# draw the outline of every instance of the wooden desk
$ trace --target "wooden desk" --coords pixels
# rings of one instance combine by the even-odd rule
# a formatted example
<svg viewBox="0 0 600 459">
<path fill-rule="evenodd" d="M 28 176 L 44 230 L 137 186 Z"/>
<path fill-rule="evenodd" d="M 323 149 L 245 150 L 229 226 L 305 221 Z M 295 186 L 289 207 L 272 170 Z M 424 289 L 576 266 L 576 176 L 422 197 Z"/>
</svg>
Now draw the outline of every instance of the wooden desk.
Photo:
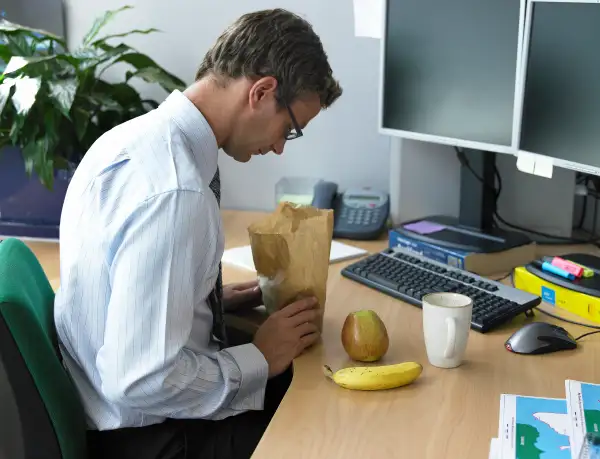
<svg viewBox="0 0 600 459">
<path fill-rule="evenodd" d="M 500 393 L 510 393 L 546 397 L 564 397 L 564 379 L 575 379 L 600 383 L 600 336 L 590 336 L 575 351 L 539 356 L 518 356 L 505 351 L 503 342 L 528 320 L 521 316 L 501 329 L 484 335 L 471 331 L 465 364 L 457 369 L 441 370 L 429 365 L 425 352 L 420 309 L 393 299 L 342 277 L 340 271 L 348 262 L 331 266 L 322 341 L 295 361 L 293 382 L 254 455 L 254 459 L 291 458 L 340 458 L 481 459 L 487 457 L 490 439 L 497 436 Z M 424 370 L 420 379 L 413 385 L 389 391 L 373 392 L 355 392 L 342 389 L 324 377 L 321 370 L 323 363 L 336 369 L 353 364 L 346 356 L 340 341 L 340 330 L 348 312 L 370 307 L 377 312 L 385 323 L 390 336 L 390 349 L 381 364 L 415 360 L 423 364 Z M 247 225 L 262 215 L 254 213 L 225 211 L 223 215 L 226 231 L 227 248 L 248 244 Z M 54 285 L 58 286 L 58 253 L 56 244 L 31 243 Z M 224 265 L 224 282 L 234 282 L 253 279 L 254 273 Z M 385 240 L 358 244 L 372 252 L 384 249 Z M 542 247 L 543 252 L 557 254 L 573 251 L 573 247 Z M 583 332 L 583 328 L 566 324 L 565 328 L 576 334 Z M 549 320 L 546 316 L 537 313 L 535 320 Z"/>
</svg>

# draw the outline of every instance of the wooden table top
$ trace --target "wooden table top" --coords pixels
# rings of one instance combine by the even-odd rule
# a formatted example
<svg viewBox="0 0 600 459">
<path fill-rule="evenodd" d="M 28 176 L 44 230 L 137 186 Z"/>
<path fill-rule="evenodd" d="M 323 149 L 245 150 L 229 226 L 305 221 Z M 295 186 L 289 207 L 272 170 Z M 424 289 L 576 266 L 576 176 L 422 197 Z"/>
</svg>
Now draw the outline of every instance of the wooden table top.
<svg viewBox="0 0 600 459">
<path fill-rule="evenodd" d="M 528 320 L 523 315 L 502 328 L 484 335 L 471 330 L 465 362 L 461 367 L 449 370 L 437 369 L 428 363 L 424 345 L 421 310 L 342 277 L 340 271 L 349 261 L 332 265 L 330 269 L 322 340 L 295 361 L 293 382 L 253 456 L 254 459 L 291 458 L 358 458 L 479 459 L 488 457 L 490 439 L 497 436 L 500 395 L 504 393 L 565 398 L 565 378 L 600 383 L 600 335 L 589 336 L 576 350 L 538 356 L 519 356 L 506 351 L 503 344 L 508 337 Z M 389 351 L 379 364 L 417 361 L 424 366 L 423 375 L 413 385 L 388 391 L 361 392 L 342 389 L 323 376 L 322 365 L 327 364 L 335 370 L 356 364 L 348 358 L 342 346 L 340 336 L 342 324 L 349 312 L 366 308 L 374 309 L 385 323 L 390 337 Z M 247 226 L 264 214 L 238 211 L 223 211 L 227 248 L 248 244 Z M 54 287 L 59 284 L 57 244 L 30 242 L 31 246 L 41 261 Z M 237 282 L 255 278 L 255 273 L 224 265 L 224 282 Z M 577 249 L 588 252 L 594 250 L 588 247 L 548 246 L 539 249 L 545 254 L 560 254 Z M 385 249 L 385 240 L 355 244 L 373 252 Z M 560 324 L 576 335 L 588 329 L 568 324 Z M 534 320 L 554 321 L 538 312 Z M 565 318 L 583 321 L 567 312 Z"/>
</svg>

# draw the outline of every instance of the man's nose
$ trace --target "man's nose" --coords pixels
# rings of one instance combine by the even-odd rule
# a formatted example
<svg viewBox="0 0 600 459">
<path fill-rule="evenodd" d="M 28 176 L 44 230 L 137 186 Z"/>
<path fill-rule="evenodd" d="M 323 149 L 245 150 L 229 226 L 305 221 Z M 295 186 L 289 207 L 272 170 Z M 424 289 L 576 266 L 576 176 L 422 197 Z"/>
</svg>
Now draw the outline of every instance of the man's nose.
<svg viewBox="0 0 600 459">
<path fill-rule="evenodd" d="M 275 154 L 280 155 L 283 153 L 285 144 L 286 143 L 285 139 L 272 145 L 272 150 Z"/>
</svg>

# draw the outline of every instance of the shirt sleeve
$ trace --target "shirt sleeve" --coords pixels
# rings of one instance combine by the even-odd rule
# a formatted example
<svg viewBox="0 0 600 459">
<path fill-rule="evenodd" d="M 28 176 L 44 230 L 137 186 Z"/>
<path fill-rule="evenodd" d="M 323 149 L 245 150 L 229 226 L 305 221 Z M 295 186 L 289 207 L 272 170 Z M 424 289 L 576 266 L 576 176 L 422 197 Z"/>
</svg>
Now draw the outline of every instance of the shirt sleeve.
<svg viewBox="0 0 600 459">
<path fill-rule="evenodd" d="M 111 290 L 105 328 L 105 342 L 98 352 L 96 363 L 100 374 L 103 394 L 112 403 L 149 414 L 174 418 L 193 418 L 220 419 L 243 411 L 262 409 L 269 366 L 261 353 L 252 343 L 217 351 L 207 348 L 203 353 L 187 348 L 194 320 L 199 321 L 194 302 L 207 296 L 213 286 L 206 278 L 217 254 L 218 219 L 216 205 L 209 206 L 203 193 L 179 190 L 158 195 L 142 203 L 122 226 L 114 257 L 109 263 Z M 208 331 L 212 326 L 212 315 L 206 302 L 200 317 L 206 317 Z M 208 343 L 209 337 L 194 337 L 194 343 Z"/>
</svg>

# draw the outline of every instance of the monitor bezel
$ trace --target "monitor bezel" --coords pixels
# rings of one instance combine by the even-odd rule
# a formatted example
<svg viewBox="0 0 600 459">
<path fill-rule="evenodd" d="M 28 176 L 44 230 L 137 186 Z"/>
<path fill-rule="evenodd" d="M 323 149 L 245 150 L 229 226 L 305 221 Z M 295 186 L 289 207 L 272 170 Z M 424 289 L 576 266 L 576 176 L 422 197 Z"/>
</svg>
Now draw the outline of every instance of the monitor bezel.
<svg viewBox="0 0 600 459">
<path fill-rule="evenodd" d="M 523 41 L 527 0 L 520 0 L 518 33 L 515 76 L 515 89 L 513 97 L 513 123 L 511 145 L 501 145 L 450 137 L 441 136 L 384 127 L 384 109 L 385 63 L 388 9 L 390 0 L 383 0 L 383 9 L 381 30 L 382 34 L 380 41 L 380 52 L 378 108 L 378 132 L 385 135 L 452 146 L 516 155 L 518 151 L 518 143 L 519 137 L 515 134 L 515 130 L 518 126 L 520 133 L 520 118 L 516 118 L 517 110 L 517 85 L 519 76 L 522 72 L 520 67 L 522 63 Z"/>
<path fill-rule="evenodd" d="M 526 150 L 520 148 L 522 128 L 522 122 L 525 91 L 525 83 L 527 76 L 527 66 L 529 54 L 534 7 L 536 3 L 567 3 L 596 4 L 600 3 L 600 0 L 527 0 L 525 23 L 525 32 L 523 38 L 521 72 L 517 81 L 518 108 L 519 112 L 517 113 L 519 122 L 518 132 L 515 131 L 518 149 L 516 154 L 522 153 L 529 154 L 551 159 L 553 166 L 588 174 L 600 176 L 600 167 L 597 167 L 558 158 L 540 153 Z"/>
</svg>

